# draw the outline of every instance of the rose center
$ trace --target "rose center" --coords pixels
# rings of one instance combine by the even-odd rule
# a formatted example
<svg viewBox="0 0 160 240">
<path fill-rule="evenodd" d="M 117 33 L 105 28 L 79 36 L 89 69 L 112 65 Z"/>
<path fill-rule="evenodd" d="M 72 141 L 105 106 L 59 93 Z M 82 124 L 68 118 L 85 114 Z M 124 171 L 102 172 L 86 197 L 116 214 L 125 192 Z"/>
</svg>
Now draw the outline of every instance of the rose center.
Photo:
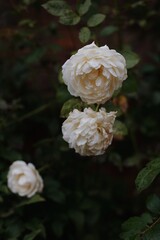
<svg viewBox="0 0 160 240">
<path fill-rule="evenodd" d="M 81 86 L 84 86 L 82 87 L 88 90 L 95 90 L 100 87 L 102 88 L 104 87 L 104 83 L 106 79 L 103 75 L 103 66 L 102 66 L 98 69 L 94 69 L 90 72 L 80 77 Z"/>
</svg>

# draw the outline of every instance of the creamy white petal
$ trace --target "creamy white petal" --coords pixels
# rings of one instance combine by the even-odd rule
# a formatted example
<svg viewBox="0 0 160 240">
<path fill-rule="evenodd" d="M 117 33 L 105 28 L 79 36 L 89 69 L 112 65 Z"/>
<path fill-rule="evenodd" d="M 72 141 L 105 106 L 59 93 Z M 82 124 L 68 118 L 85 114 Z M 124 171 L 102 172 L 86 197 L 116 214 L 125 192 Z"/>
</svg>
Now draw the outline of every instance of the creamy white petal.
<svg viewBox="0 0 160 240">
<path fill-rule="evenodd" d="M 62 127 L 63 139 L 67 142 L 69 143 L 69 148 L 74 148 L 76 152 L 83 156 L 98 155 L 103 154 L 107 148 L 111 143 L 113 136 L 113 125 L 115 120 L 116 114 L 116 112 L 113 112 L 107 113 L 104 108 L 101 108 L 98 113 L 94 111 L 90 108 L 85 108 L 83 112 L 79 111 L 80 110 L 75 109 L 71 112 L 70 113 L 68 117 L 63 123 Z M 70 126 L 68 128 L 68 124 L 69 122 Z"/>
<path fill-rule="evenodd" d="M 33 164 L 31 163 L 27 164 L 23 161 L 16 161 L 10 166 L 9 171 L 7 177 L 8 182 L 8 186 L 10 190 L 14 193 L 16 193 L 21 196 L 25 196 L 29 197 L 33 196 L 36 192 L 41 192 L 43 188 L 43 181 L 37 170 L 35 168 Z"/>
<path fill-rule="evenodd" d="M 126 62 L 123 56 L 119 53 L 112 49 L 109 49 L 106 45 L 101 47 L 95 46 L 97 44 L 93 43 L 80 48 L 77 53 L 71 56 L 71 58 L 66 61 L 62 67 L 62 73 L 65 85 L 66 84 L 71 95 L 75 96 L 79 96 L 83 101 L 89 104 L 97 103 L 102 104 L 109 100 L 112 96 L 115 90 L 116 90 L 122 86 L 122 82 L 127 78 Z"/>
</svg>

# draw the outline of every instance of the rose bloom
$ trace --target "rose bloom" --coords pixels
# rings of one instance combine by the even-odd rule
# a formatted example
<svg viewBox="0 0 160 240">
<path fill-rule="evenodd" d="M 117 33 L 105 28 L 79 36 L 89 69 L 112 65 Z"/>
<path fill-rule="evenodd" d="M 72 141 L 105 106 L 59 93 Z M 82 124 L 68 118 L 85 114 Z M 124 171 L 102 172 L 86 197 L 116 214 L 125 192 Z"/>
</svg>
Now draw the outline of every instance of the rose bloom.
<svg viewBox="0 0 160 240">
<path fill-rule="evenodd" d="M 70 94 L 77 97 L 78 96 L 85 102 L 89 104 L 93 104 L 95 103 L 102 104 L 112 97 L 114 91 L 121 87 L 123 82 L 127 77 L 126 61 L 122 55 L 114 50 L 110 50 L 107 45 L 100 47 L 96 46 L 94 42 L 78 50 L 78 52 L 74 55 L 72 55 L 70 59 L 66 61 L 62 67 L 62 72 L 64 83 L 68 86 L 68 90 Z"/>
<path fill-rule="evenodd" d="M 7 178 L 8 178 L 8 186 L 10 190 L 14 193 L 16 193 L 21 196 L 26 196 L 29 198 L 33 196 L 36 192 L 41 192 L 43 188 L 43 181 L 37 170 L 35 168 L 33 164 L 31 163 L 26 164 L 24 161 L 19 160 L 17 161 L 16 161 L 10 166 Z"/>
<path fill-rule="evenodd" d="M 62 131 L 64 140 L 69 143 L 69 148 L 74 148 L 76 152 L 83 156 L 92 156 L 99 155 L 103 154 L 109 145 L 111 144 L 113 136 L 113 126 L 115 119 L 116 116 L 116 112 L 111 112 L 107 113 L 104 108 L 101 108 L 98 113 L 94 111 L 90 108 L 85 108 L 83 112 L 79 111 L 80 110 L 74 109 L 72 113 L 71 111 L 68 117 L 64 122 L 62 126 Z"/>
</svg>

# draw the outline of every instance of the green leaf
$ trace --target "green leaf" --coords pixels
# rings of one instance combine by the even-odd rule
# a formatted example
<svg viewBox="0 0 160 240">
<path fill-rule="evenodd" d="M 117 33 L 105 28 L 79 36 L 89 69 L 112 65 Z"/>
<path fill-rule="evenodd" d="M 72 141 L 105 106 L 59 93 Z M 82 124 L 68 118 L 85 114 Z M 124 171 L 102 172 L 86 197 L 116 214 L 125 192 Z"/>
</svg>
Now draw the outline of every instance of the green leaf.
<svg viewBox="0 0 160 240">
<path fill-rule="evenodd" d="M 63 119 L 64 118 L 68 117 L 69 113 L 75 109 L 77 109 L 81 111 L 85 106 L 87 105 L 80 100 L 81 99 L 71 98 L 73 99 L 69 99 L 67 102 L 66 101 L 62 107 L 60 115 Z"/>
<path fill-rule="evenodd" d="M 37 194 L 35 195 L 31 198 L 21 202 L 21 203 L 16 206 L 17 208 L 18 206 L 18 208 L 23 206 L 32 204 L 40 202 L 44 202 L 46 200 L 44 198 Z"/>
<path fill-rule="evenodd" d="M 61 84 L 57 90 L 56 93 L 56 99 L 57 103 L 60 103 L 61 105 L 71 97 L 71 96 L 67 90 L 66 86 L 63 85 L 65 84 Z"/>
<path fill-rule="evenodd" d="M 160 238 L 160 224 L 156 224 L 155 226 L 148 231 L 146 233 L 143 237 L 143 240 L 159 240 Z"/>
<path fill-rule="evenodd" d="M 123 232 L 120 236 L 121 236 L 121 238 L 125 240 L 135 239 L 137 238 L 135 238 L 137 234 L 141 234 L 140 233 L 147 225 L 147 224 L 152 222 L 152 219 L 150 215 L 151 214 L 145 213 L 139 217 L 137 216 L 129 218 L 129 219 L 122 224 L 122 228 Z"/>
<path fill-rule="evenodd" d="M 108 36 L 118 31 L 118 28 L 116 26 L 112 25 L 111 25 L 109 26 L 108 26 L 102 29 L 101 33 L 99 34 L 102 36 Z"/>
<path fill-rule="evenodd" d="M 85 43 L 90 39 L 91 33 L 90 29 L 86 27 L 85 27 L 81 28 L 81 29 L 79 33 L 79 38 L 82 43 Z"/>
<path fill-rule="evenodd" d="M 131 8 L 135 8 L 141 6 L 145 6 L 145 1 L 141 0 L 143 1 L 139 1 L 139 0 L 131 4 Z"/>
<path fill-rule="evenodd" d="M 25 26 L 25 25 L 31 28 L 33 28 L 34 27 L 36 22 L 30 19 L 25 19 L 21 20 L 18 24 L 20 26 Z"/>
<path fill-rule="evenodd" d="M 126 61 L 126 65 L 127 69 L 133 68 L 135 66 L 139 63 L 140 59 L 138 55 L 137 54 L 130 50 L 124 50 L 123 52 L 122 50 L 122 55 L 123 55 Z"/>
<path fill-rule="evenodd" d="M 46 233 L 44 225 L 42 223 L 44 219 L 41 219 L 41 220 L 37 218 L 34 218 L 32 217 L 29 222 L 28 220 L 25 225 L 25 229 L 29 230 L 30 232 L 31 233 L 26 236 L 30 235 L 29 236 L 29 238 L 31 234 L 32 238 L 35 232 L 36 229 L 36 235 L 37 233 L 36 237 L 39 233 L 41 235 L 43 239 L 46 239 Z"/>
<path fill-rule="evenodd" d="M 113 134 L 115 135 L 119 135 L 124 136 L 128 134 L 128 132 L 127 128 L 125 124 L 118 120 L 115 120 L 115 122 L 113 128 Z"/>
<path fill-rule="evenodd" d="M 127 80 L 125 81 L 124 82 L 122 88 L 123 89 L 121 89 L 124 94 L 130 94 L 130 95 L 137 92 L 138 88 L 138 84 L 137 80 L 135 75 L 134 77 L 134 75 L 129 73 L 128 76 Z"/>
<path fill-rule="evenodd" d="M 74 12 L 70 9 L 65 9 L 63 13 L 63 15 L 61 15 L 59 21 L 61 24 L 68 25 L 76 25 L 80 20 L 80 16 L 79 16 Z"/>
<path fill-rule="evenodd" d="M 91 5 L 91 0 L 85 0 L 83 4 L 80 4 L 78 11 L 80 15 L 81 16 L 88 12 L 89 9 Z"/>
<path fill-rule="evenodd" d="M 139 192 L 145 189 L 150 186 L 150 185 L 156 177 L 160 172 L 160 158 L 157 158 L 153 160 L 146 165 L 146 167 L 141 170 L 138 175 L 135 181 L 137 189 Z"/>
<path fill-rule="evenodd" d="M 118 117 L 122 115 L 122 111 L 119 106 L 114 105 L 111 101 L 107 101 L 109 102 L 106 102 L 104 106 L 107 112 L 114 111 L 118 112 L 117 113 L 116 116 Z"/>
<path fill-rule="evenodd" d="M 42 7 L 46 9 L 49 13 L 55 16 L 59 16 L 60 17 L 59 22 L 65 25 L 76 25 L 80 20 L 80 16 L 79 16 L 74 12 L 72 10 L 68 4 L 65 1 L 61 0 L 52 0 L 42 5 Z"/>
<path fill-rule="evenodd" d="M 64 14 L 65 10 L 69 8 L 68 4 L 65 1 L 61 0 L 53 0 L 49 1 L 41 6 L 51 14 L 55 16 L 62 16 Z"/>
<path fill-rule="evenodd" d="M 104 14 L 98 13 L 93 15 L 92 15 L 89 19 L 87 23 L 88 26 L 90 27 L 94 27 L 98 25 L 103 22 L 106 16 Z"/>
<path fill-rule="evenodd" d="M 147 205 L 147 209 L 153 213 L 157 215 L 160 213 L 160 198 L 156 195 L 154 194 L 150 196 L 147 200 L 147 204 L 145 205 Z"/>
<path fill-rule="evenodd" d="M 64 83 L 64 81 L 62 75 L 62 71 L 59 71 L 58 78 L 58 79 L 60 83 Z"/>
</svg>

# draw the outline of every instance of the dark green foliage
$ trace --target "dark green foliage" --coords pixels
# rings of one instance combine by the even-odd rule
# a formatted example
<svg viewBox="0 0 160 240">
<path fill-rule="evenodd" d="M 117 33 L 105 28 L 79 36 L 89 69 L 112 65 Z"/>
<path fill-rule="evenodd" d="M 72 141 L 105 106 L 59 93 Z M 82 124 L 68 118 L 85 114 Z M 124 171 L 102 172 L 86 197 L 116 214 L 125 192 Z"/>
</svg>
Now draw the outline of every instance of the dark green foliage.
<svg viewBox="0 0 160 240">
<path fill-rule="evenodd" d="M 65 25 L 75 25 L 80 21 L 80 17 L 73 11 L 72 10 L 70 6 L 64 1 L 56 1 L 52 0 L 42 5 L 49 13 L 55 16 L 59 16 L 59 22 Z"/>
<path fill-rule="evenodd" d="M 151 230 L 146 232 L 143 238 L 145 240 L 158 240 L 160 237 L 160 224 L 156 224 Z"/>
<path fill-rule="evenodd" d="M 85 0 L 84 2 L 79 5 L 78 11 L 80 15 L 81 16 L 87 13 L 91 5 L 91 0 Z"/>
<path fill-rule="evenodd" d="M 152 220 L 151 216 L 147 213 L 145 213 L 139 217 L 134 217 L 130 218 L 125 222 L 122 224 L 122 230 L 126 232 L 121 234 L 121 238 L 125 240 L 129 240 L 136 239 L 137 235 L 143 230 L 144 230 L 147 225 L 147 224 L 151 224 L 152 222 Z"/>
<path fill-rule="evenodd" d="M 150 196 L 149 195 L 147 202 L 146 206 L 147 204 L 147 209 L 156 215 L 159 215 L 160 211 L 160 200 L 158 196 L 154 194 Z"/>
<path fill-rule="evenodd" d="M 121 52 L 123 53 L 122 54 L 126 60 L 127 67 L 128 69 L 132 68 L 139 63 L 140 60 L 137 54 L 129 50 L 125 50 Z"/>
<path fill-rule="evenodd" d="M 69 9 L 65 9 L 65 10 L 63 14 L 63 15 L 60 16 L 60 18 L 59 22 L 65 25 L 75 25 L 80 21 L 80 17 L 75 13 L 71 10 Z"/>
<path fill-rule="evenodd" d="M 70 99 L 67 101 L 66 101 L 62 107 L 60 116 L 64 118 L 67 118 L 70 112 L 74 110 L 75 109 L 77 109 L 81 111 L 88 105 L 86 104 L 79 99 L 73 98 L 71 99 Z"/>
<path fill-rule="evenodd" d="M 141 170 L 138 175 L 135 181 L 136 182 L 136 186 L 138 191 L 141 191 L 145 189 L 150 186 L 150 185 L 156 177 L 160 172 L 160 158 L 157 158 L 153 160 L 146 165 L 146 167 Z"/>
<path fill-rule="evenodd" d="M 82 43 L 85 43 L 89 41 L 91 33 L 89 28 L 88 27 L 85 27 L 81 28 L 81 29 L 79 33 L 79 38 Z"/>
<path fill-rule="evenodd" d="M 115 120 L 114 126 L 113 130 L 115 135 L 119 135 L 124 136 L 128 134 L 128 131 L 126 126 L 125 125 L 125 124 L 118 120 Z"/>
<path fill-rule="evenodd" d="M 51 14 L 55 16 L 59 16 L 59 17 L 63 15 L 65 12 L 65 10 L 69 8 L 68 4 L 65 1 L 61 0 L 52 0 L 54 1 L 49 1 L 41 6 L 43 7 Z"/>
<path fill-rule="evenodd" d="M 158 196 L 154 194 L 154 195 L 149 196 L 149 197 L 146 203 L 147 208 L 151 211 L 151 215 L 147 212 L 146 212 L 139 217 L 132 217 L 122 224 L 122 229 L 123 233 L 120 235 L 122 239 L 127 240 L 138 239 L 149 240 L 155 239 L 159 239 L 160 233 L 160 227 L 159 223 L 160 221 L 160 217 L 157 217 L 158 214 L 159 216 L 159 212 L 160 200 Z"/>
<path fill-rule="evenodd" d="M 103 14 L 98 13 L 96 14 L 91 16 L 88 20 L 87 25 L 90 27 L 94 27 L 98 25 L 103 22 L 106 16 Z"/>
</svg>

